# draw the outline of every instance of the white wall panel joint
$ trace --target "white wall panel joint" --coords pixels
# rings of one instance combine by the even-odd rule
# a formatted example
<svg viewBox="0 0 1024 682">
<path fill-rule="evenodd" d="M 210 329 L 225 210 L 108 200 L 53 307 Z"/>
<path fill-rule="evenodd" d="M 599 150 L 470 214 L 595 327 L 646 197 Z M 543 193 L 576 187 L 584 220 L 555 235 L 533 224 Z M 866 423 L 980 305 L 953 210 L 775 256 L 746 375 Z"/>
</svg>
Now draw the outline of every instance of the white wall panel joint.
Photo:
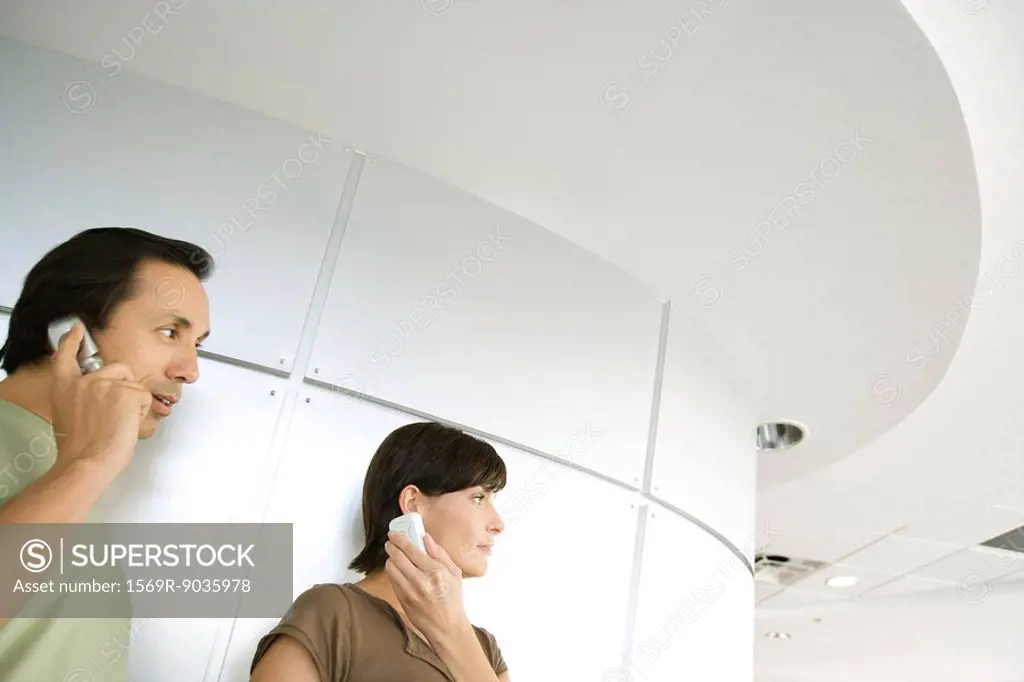
<svg viewBox="0 0 1024 682">
<path fill-rule="evenodd" d="M 653 473 L 657 442 L 657 428 L 660 415 L 661 395 L 662 390 L 669 331 L 669 319 L 671 311 L 671 301 L 663 301 L 655 370 L 649 432 L 642 484 L 642 489 L 648 493 L 651 489 L 651 482 Z"/>
<path fill-rule="evenodd" d="M 624 646 L 622 656 L 622 669 L 628 671 L 632 666 L 637 610 L 640 586 L 642 576 L 644 547 L 649 508 L 647 504 L 637 505 L 636 520 L 637 526 L 634 549 L 632 572 L 629 587 L 629 598 L 625 625 Z"/>
<path fill-rule="evenodd" d="M 683 518 L 701 529 L 713 537 L 739 558 L 749 573 L 753 576 L 753 567 L 751 559 L 744 548 L 740 548 L 721 533 L 700 519 L 675 506 L 668 502 L 649 494 L 645 494 L 646 497 L 675 515 Z M 650 516 L 654 517 L 653 506 Z M 659 512 L 660 515 L 666 512 Z"/>
</svg>

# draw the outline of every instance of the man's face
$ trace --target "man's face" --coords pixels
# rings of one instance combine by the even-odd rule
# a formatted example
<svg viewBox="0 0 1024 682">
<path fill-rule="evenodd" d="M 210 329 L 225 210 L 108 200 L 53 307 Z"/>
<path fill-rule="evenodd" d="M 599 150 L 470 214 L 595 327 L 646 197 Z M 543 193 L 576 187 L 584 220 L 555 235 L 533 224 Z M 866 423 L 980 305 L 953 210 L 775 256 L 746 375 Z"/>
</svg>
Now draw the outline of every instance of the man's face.
<svg viewBox="0 0 1024 682">
<path fill-rule="evenodd" d="M 123 363 L 130 368 L 139 383 L 150 389 L 154 396 L 149 412 L 140 426 L 139 438 L 148 438 L 154 434 L 163 418 L 169 415 L 182 394 L 183 384 L 195 382 L 198 378 L 198 347 L 209 333 L 209 303 L 201 282 L 187 270 L 168 263 L 149 261 L 137 268 L 134 295 L 119 305 L 113 313 L 105 330 L 93 334 L 101 356 L 106 364 Z"/>
</svg>

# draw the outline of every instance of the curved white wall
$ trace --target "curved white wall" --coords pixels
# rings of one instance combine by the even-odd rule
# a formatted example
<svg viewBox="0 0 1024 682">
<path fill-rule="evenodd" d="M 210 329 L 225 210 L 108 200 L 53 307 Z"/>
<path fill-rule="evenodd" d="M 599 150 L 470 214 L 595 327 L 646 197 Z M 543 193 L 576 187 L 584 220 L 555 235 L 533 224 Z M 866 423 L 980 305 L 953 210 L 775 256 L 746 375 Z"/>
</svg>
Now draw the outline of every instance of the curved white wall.
<svg viewBox="0 0 1024 682">
<path fill-rule="evenodd" d="M 343 568 L 359 546 L 358 497 L 365 468 L 377 445 L 394 427 L 427 417 L 454 422 L 494 443 L 508 464 L 511 480 L 498 499 L 507 523 L 487 578 L 466 585 L 470 618 L 496 633 L 516 680 L 752 680 L 754 497 L 753 415 L 707 368 L 712 348 L 698 328 L 625 273 L 547 231 L 431 178 L 309 131 L 126 73 L 98 82 L 94 65 L 0 40 L 0 171 L 3 175 L 1 210 L 0 306 L 12 306 L 27 268 L 49 248 L 84 227 L 125 223 L 198 242 L 217 255 L 218 272 L 209 284 L 214 328 L 198 385 L 188 388 L 172 422 L 141 451 L 101 504 L 110 519 L 157 521 L 283 521 L 295 524 L 295 594 L 316 582 L 353 579 Z M 274 620 L 201 619 L 141 622 L 131 650 L 133 680 L 243 681 L 256 639 Z"/>
</svg>

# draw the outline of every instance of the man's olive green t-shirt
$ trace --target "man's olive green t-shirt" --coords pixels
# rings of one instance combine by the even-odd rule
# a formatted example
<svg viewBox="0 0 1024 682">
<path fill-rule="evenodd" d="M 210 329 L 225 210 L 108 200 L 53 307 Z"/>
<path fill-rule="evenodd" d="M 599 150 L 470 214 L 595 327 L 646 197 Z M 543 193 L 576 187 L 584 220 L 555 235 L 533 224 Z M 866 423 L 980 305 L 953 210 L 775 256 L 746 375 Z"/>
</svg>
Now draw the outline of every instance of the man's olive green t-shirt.
<svg viewBox="0 0 1024 682">
<path fill-rule="evenodd" d="M 311 656 L 318 671 L 321 682 L 357 682 L 368 679 L 426 682 L 449 682 L 453 679 L 445 665 L 430 646 L 407 628 L 396 611 L 385 601 L 350 583 L 340 584 L 325 583 L 313 586 L 298 596 L 280 622 L 258 642 L 250 668 L 250 673 L 279 637 L 288 636 L 298 641 Z M 479 642 L 496 675 L 500 675 L 508 669 L 494 636 L 483 628 L 473 626 Z"/>
<path fill-rule="evenodd" d="M 133 639 L 129 617 L 94 619 L 50 618 L 13 618 L 0 628 L 0 679 L 4 682 L 85 682 L 96 680 L 122 682 L 127 679 L 128 649 Z M 51 425 L 42 418 L 8 401 L 0 400 L 0 508 L 52 467 L 56 459 L 57 450 Z M 58 598 L 52 611 L 59 617 L 62 600 Z M 129 612 L 128 597 L 124 598 L 123 613 Z"/>
</svg>

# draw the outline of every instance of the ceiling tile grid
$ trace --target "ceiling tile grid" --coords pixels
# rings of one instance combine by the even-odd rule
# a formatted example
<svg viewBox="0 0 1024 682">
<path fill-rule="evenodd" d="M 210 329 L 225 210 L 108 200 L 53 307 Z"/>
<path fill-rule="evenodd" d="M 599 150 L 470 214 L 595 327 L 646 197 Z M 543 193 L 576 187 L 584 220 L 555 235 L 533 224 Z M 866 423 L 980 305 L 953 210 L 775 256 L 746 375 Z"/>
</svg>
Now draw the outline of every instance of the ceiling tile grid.
<svg viewBox="0 0 1024 682">
<path fill-rule="evenodd" d="M 978 544 L 1003 533 L 1007 532 L 1024 524 L 1024 510 L 988 505 L 972 505 L 970 506 L 958 506 L 952 509 L 936 510 L 930 518 L 913 523 L 897 531 L 900 536 L 953 544 L 966 547 Z"/>
<path fill-rule="evenodd" d="M 989 548 L 971 547 L 915 570 L 910 575 L 955 583 L 963 586 L 984 581 L 993 581 L 1013 575 L 1024 569 L 1024 555 L 1008 551 Z"/>
<path fill-rule="evenodd" d="M 896 535 L 890 535 L 861 549 L 841 560 L 843 564 L 860 569 L 898 575 L 908 573 L 915 569 L 932 563 L 943 557 L 951 555 L 963 549 L 960 545 L 928 541 Z"/>
</svg>

